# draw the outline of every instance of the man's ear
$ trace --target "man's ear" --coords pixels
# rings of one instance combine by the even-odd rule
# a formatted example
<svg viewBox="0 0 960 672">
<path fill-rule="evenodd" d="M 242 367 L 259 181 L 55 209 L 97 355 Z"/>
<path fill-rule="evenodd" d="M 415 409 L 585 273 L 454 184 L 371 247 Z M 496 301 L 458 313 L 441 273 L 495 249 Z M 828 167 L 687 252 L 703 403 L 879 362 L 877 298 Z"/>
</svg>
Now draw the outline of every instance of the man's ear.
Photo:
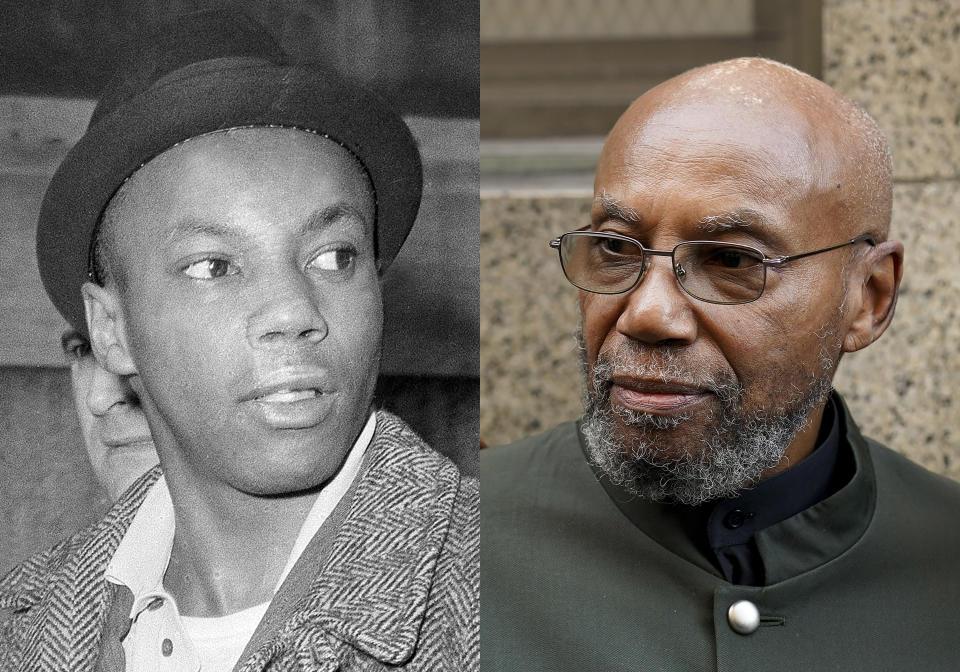
<svg viewBox="0 0 960 672">
<path fill-rule="evenodd" d="M 81 289 L 83 297 L 91 348 L 96 360 L 108 371 L 116 375 L 134 375 L 137 371 L 128 351 L 123 324 L 123 318 L 117 294 L 115 290 L 97 285 L 91 282 L 85 282 Z"/>
<path fill-rule="evenodd" d="M 843 352 L 853 352 L 859 350 L 876 341 L 888 327 L 893 317 L 902 274 L 904 251 L 902 243 L 898 241 L 886 241 L 877 245 L 866 253 L 866 258 L 862 261 L 866 266 L 866 271 L 862 278 L 858 296 L 859 304 L 851 303 L 857 311 L 843 339 Z M 855 292 L 859 289 L 855 286 L 848 291 Z"/>
</svg>

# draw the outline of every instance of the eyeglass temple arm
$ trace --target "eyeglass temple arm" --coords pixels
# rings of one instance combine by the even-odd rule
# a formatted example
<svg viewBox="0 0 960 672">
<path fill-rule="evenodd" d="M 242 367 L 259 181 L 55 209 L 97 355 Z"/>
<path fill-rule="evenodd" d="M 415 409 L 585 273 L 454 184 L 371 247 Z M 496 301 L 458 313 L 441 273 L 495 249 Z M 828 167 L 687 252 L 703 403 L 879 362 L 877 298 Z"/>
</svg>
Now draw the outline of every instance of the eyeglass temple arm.
<svg viewBox="0 0 960 672">
<path fill-rule="evenodd" d="M 771 259 L 764 259 L 765 265 L 773 266 L 777 266 L 799 259 L 860 243 L 861 242 L 866 242 L 872 247 L 877 244 L 872 234 L 863 234 L 844 243 L 826 248 L 804 253 L 788 256 L 783 256 Z"/>
<path fill-rule="evenodd" d="M 549 241 L 549 247 L 555 249 L 560 247 L 560 236 Z"/>
</svg>

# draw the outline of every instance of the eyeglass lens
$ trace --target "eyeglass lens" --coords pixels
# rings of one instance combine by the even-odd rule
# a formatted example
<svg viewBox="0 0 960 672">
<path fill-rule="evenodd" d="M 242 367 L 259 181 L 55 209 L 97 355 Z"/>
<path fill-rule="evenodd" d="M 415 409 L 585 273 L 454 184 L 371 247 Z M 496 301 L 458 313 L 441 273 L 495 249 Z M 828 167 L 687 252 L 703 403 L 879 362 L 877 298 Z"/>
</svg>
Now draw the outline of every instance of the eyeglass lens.
<svg viewBox="0 0 960 672">
<path fill-rule="evenodd" d="M 673 253 L 674 272 L 683 289 L 696 298 L 710 302 L 735 304 L 753 301 L 762 294 L 765 282 L 765 268 L 762 254 L 750 248 L 729 244 L 697 241 L 678 244 Z M 561 261 L 565 274 L 572 284 L 587 291 L 598 293 L 619 293 L 632 289 L 645 269 L 645 254 L 639 245 L 628 240 L 586 232 L 574 232 L 562 236 L 560 251 Z"/>
</svg>

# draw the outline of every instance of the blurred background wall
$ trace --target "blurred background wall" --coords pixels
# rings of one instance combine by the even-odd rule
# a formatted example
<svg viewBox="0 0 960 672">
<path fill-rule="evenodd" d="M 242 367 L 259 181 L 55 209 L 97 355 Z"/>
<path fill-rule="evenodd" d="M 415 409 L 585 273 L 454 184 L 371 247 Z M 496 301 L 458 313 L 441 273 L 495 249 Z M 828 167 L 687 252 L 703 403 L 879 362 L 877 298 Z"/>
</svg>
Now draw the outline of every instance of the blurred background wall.
<svg viewBox="0 0 960 672">
<path fill-rule="evenodd" d="M 692 66 L 739 55 L 761 55 L 784 61 L 820 78 L 863 105 L 877 119 L 893 147 L 895 171 L 892 235 L 906 246 L 905 274 L 895 321 L 879 343 L 843 359 L 835 383 L 868 433 L 935 471 L 960 479 L 960 182 L 960 3 L 949 0 L 822 0 L 657 0 L 538 3 L 534 0 L 481 0 L 481 436 L 489 444 L 505 443 L 580 415 L 581 386 L 573 334 L 577 321 L 576 290 L 565 281 L 548 239 L 588 223 L 593 168 L 605 134 L 626 105 L 649 87 Z"/>
<path fill-rule="evenodd" d="M 479 393 L 478 319 L 479 15 L 476 0 L 425 3 L 411 0 L 109 0 L 0 0 L 0 243 L 0 501 L 0 571 L 98 517 L 108 505 L 86 462 L 70 394 L 69 373 L 58 340 L 66 325 L 45 296 L 37 273 L 34 246 L 36 217 L 47 182 L 68 149 L 82 135 L 98 94 L 127 43 L 151 25 L 180 13 L 230 3 L 261 22 L 297 61 L 317 62 L 375 90 L 408 120 L 424 158 L 425 186 L 420 215 L 407 244 L 391 268 L 385 284 L 385 337 L 382 373 L 377 390 L 378 403 L 400 414 L 433 445 L 452 456 L 466 473 L 476 473 Z"/>
</svg>

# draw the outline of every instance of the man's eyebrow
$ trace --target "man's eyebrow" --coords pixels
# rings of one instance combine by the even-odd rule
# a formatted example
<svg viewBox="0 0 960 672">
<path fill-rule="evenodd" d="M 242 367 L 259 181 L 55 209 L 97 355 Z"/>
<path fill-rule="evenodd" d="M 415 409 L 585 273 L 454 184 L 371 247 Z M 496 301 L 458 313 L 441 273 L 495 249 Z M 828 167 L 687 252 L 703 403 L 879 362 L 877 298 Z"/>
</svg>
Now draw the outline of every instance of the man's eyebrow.
<svg viewBox="0 0 960 672">
<path fill-rule="evenodd" d="M 616 220 L 628 223 L 642 223 L 642 218 L 636 210 L 621 203 L 605 191 L 601 191 L 601 193 L 595 198 L 595 202 L 599 204 L 602 212 L 599 220 Z"/>
<path fill-rule="evenodd" d="M 700 229 L 706 233 L 717 233 L 762 226 L 767 222 L 767 218 L 757 211 L 748 208 L 744 208 L 703 217 L 697 223 Z"/>
<path fill-rule="evenodd" d="M 243 233 L 234 226 L 206 219 L 188 216 L 180 220 L 166 236 L 166 240 L 168 244 L 175 241 L 193 236 L 207 236 L 231 239 L 237 241 L 243 237 Z M 341 220 L 355 220 L 362 224 L 365 233 L 372 227 L 361 210 L 349 203 L 343 202 L 338 202 L 318 209 L 308 215 L 300 229 L 302 233 L 322 231 L 334 223 Z"/>
<path fill-rule="evenodd" d="M 211 220 L 190 216 L 180 219 L 165 237 L 168 244 L 193 236 L 203 236 L 227 238 L 237 240 L 243 236 L 234 227 Z"/>
<path fill-rule="evenodd" d="M 371 224 L 360 209 L 350 203 L 344 202 L 339 202 L 317 209 L 307 218 L 301 228 L 301 232 L 318 232 L 327 228 L 332 224 L 340 220 L 355 220 L 362 224 L 365 233 L 371 230 Z"/>
</svg>

